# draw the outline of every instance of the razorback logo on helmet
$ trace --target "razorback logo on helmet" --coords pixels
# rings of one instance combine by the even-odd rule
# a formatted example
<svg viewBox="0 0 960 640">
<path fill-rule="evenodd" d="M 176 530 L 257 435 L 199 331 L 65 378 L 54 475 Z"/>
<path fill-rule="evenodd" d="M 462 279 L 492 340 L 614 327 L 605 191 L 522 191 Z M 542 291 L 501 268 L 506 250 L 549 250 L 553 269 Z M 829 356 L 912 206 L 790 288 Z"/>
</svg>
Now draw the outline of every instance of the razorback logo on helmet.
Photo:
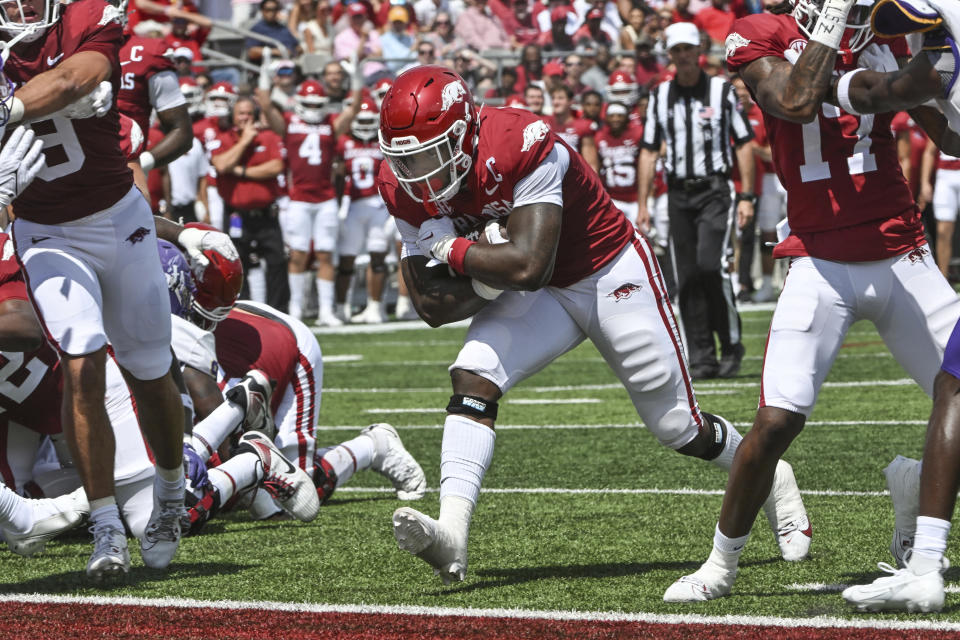
<svg viewBox="0 0 960 640">
<path fill-rule="evenodd" d="M 446 111 L 454 104 L 464 102 L 464 98 L 467 94 L 467 90 L 459 80 L 448 83 L 442 90 L 442 99 L 441 110 Z"/>
<path fill-rule="evenodd" d="M 725 56 L 728 58 L 732 56 L 736 51 L 738 49 L 749 45 L 751 41 L 738 33 L 732 32 L 727 36 L 725 43 L 726 51 Z"/>
<path fill-rule="evenodd" d="M 792 64 L 795 64 L 800 55 L 806 47 L 807 41 L 802 39 L 796 39 L 789 44 L 787 49 L 784 52 L 785 59 Z"/>
<path fill-rule="evenodd" d="M 543 120 L 538 120 L 524 127 L 523 134 L 523 143 L 521 151 L 526 152 L 530 150 L 536 142 L 543 140 L 550 131 L 549 127 Z"/>
<path fill-rule="evenodd" d="M 103 12 L 101 18 L 98 23 L 98 26 L 102 26 L 114 21 L 119 24 L 123 24 L 124 14 L 120 9 L 110 4 L 106 4 L 103 9 Z"/>
</svg>

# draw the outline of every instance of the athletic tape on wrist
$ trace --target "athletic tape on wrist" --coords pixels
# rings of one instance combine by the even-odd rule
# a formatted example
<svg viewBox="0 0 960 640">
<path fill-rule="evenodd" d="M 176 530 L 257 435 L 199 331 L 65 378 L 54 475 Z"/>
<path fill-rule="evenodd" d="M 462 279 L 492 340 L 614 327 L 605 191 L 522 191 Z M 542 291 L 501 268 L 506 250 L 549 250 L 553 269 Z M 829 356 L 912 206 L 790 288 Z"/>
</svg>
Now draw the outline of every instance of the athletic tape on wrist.
<svg viewBox="0 0 960 640">
<path fill-rule="evenodd" d="M 853 106 L 850 100 L 849 91 L 850 84 L 854 76 L 858 73 L 867 69 L 858 68 L 847 72 L 840 78 L 837 87 L 837 94 L 839 106 L 849 114 L 858 116 L 861 115 Z"/>
<path fill-rule="evenodd" d="M 464 261 L 466 252 L 468 248 L 476 243 L 465 238 L 457 238 L 453 243 L 450 249 L 447 259 L 448 265 L 458 274 L 465 275 Z"/>
</svg>

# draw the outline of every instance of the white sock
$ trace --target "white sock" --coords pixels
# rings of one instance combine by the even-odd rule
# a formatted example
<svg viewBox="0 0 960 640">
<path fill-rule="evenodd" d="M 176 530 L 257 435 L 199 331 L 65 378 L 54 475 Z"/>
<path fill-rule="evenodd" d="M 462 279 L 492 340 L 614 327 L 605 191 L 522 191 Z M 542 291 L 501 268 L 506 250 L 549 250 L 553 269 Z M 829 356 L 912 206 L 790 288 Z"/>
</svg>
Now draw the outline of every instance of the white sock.
<svg viewBox="0 0 960 640">
<path fill-rule="evenodd" d="M 0 484 L 0 523 L 2 527 L 18 534 L 24 534 L 31 530 L 34 524 L 34 518 L 33 511 L 28 502 L 22 497 L 5 485 Z"/>
<path fill-rule="evenodd" d="M 321 313 L 332 313 L 335 298 L 334 293 L 334 282 L 331 280 L 325 280 L 317 277 L 316 282 L 316 286 L 318 297 L 319 308 Z"/>
<path fill-rule="evenodd" d="M 464 498 L 451 495 L 441 498 L 440 503 L 440 512 L 438 520 L 449 531 L 454 532 L 463 536 L 463 542 L 465 545 L 469 534 L 469 526 L 475 506 L 475 504 Z"/>
<path fill-rule="evenodd" d="M 156 466 L 156 474 L 154 480 L 154 489 L 155 499 L 159 501 L 182 501 L 184 494 L 185 479 L 182 467 L 175 469 L 166 469 L 159 466 Z"/>
<path fill-rule="evenodd" d="M 107 496 L 109 497 L 90 501 L 91 512 L 90 515 L 90 520 L 95 526 L 110 525 L 117 529 L 123 530 L 123 526 L 117 505 L 113 496 Z"/>
<path fill-rule="evenodd" d="M 195 450 L 205 462 L 209 459 L 224 440 L 239 427 L 245 416 L 243 408 L 239 405 L 229 401 L 225 401 L 212 412 L 203 420 L 194 426 L 191 444 Z"/>
<path fill-rule="evenodd" d="M 247 452 L 238 454 L 215 468 L 208 470 L 208 477 L 215 488 L 220 494 L 221 504 L 225 504 L 235 493 L 248 489 L 258 484 L 263 479 L 263 468 L 259 458 L 256 454 Z"/>
<path fill-rule="evenodd" d="M 402 315 L 410 310 L 412 305 L 409 296 L 398 295 L 396 305 L 396 315 Z"/>
<path fill-rule="evenodd" d="M 302 273 L 288 273 L 288 280 L 290 292 L 289 309 L 289 315 L 301 320 L 303 313 L 303 302 L 310 276 L 306 271 Z"/>
<path fill-rule="evenodd" d="M 721 468 L 728 471 L 731 469 L 734 455 L 742 440 L 742 437 L 729 421 L 726 426 L 726 441 L 722 452 L 715 458 L 711 462 Z"/>
<path fill-rule="evenodd" d="M 322 459 L 330 464 L 337 478 L 336 487 L 344 485 L 352 476 L 355 472 L 370 469 L 375 450 L 375 440 L 364 433 L 354 438 L 329 449 L 323 454 Z"/>
<path fill-rule="evenodd" d="M 914 539 L 913 552 L 914 557 L 921 555 L 938 561 L 945 553 L 947 546 L 947 540 L 951 526 L 951 521 L 925 516 L 918 516 L 916 520 L 916 531 Z"/>
<path fill-rule="evenodd" d="M 720 531 L 718 523 L 715 530 L 713 549 L 707 561 L 727 571 L 736 571 L 739 558 L 749 539 L 750 533 L 744 536 L 733 538 L 729 538 Z"/>
<path fill-rule="evenodd" d="M 496 435 L 494 430 L 484 425 L 462 416 L 448 415 L 445 421 L 441 447 L 440 490 L 441 504 L 445 496 L 457 496 L 468 500 L 472 505 L 476 504 L 484 476 L 491 463 Z"/>
</svg>

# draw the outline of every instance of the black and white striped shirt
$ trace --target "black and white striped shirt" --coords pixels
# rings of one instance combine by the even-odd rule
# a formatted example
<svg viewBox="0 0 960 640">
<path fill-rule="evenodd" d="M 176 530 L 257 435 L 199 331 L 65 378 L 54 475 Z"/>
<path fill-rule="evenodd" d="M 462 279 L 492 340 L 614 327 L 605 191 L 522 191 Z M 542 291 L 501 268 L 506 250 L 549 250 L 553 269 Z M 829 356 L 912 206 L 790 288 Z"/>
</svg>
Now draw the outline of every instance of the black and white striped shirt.
<svg viewBox="0 0 960 640">
<path fill-rule="evenodd" d="M 745 115 L 740 110 L 735 92 L 729 81 L 721 76 L 709 77 L 702 71 L 698 83 L 692 87 L 679 87 L 675 79 L 661 84 L 653 90 L 649 100 L 644 128 L 643 147 L 659 152 L 663 141 L 666 145 L 665 166 L 668 176 L 679 179 L 707 177 L 713 175 L 729 175 L 733 165 L 733 146 L 742 144 L 753 138 L 752 129 Z"/>
</svg>

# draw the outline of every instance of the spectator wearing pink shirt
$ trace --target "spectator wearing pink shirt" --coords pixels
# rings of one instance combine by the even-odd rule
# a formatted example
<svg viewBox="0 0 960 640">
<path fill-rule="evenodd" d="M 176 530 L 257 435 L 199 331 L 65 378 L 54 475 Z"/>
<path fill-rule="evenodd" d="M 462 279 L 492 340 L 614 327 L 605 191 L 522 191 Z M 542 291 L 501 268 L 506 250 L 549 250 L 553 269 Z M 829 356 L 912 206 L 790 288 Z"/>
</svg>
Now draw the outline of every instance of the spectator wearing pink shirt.
<svg viewBox="0 0 960 640">
<path fill-rule="evenodd" d="M 536 42 L 540 34 L 540 29 L 530 10 L 529 0 L 512 0 L 512 11 L 507 19 L 502 20 L 504 26 L 512 40 L 514 47 L 521 47 Z"/>
<path fill-rule="evenodd" d="M 510 48 L 510 40 L 501 22 L 489 9 L 486 5 L 486 0 L 469 0 L 467 9 L 460 15 L 455 27 L 455 33 L 470 47 L 478 51 L 494 48 Z"/>
<path fill-rule="evenodd" d="M 339 60 L 349 59 L 362 48 L 363 54 L 368 57 L 380 57 L 382 52 L 378 33 L 368 25 L 368 12 L 366 6 L 360 2 L 352 2 L 347 8 L 349 26 L 334 37 L 334 57 Z M 386 69 L 382 63 L 366 62 L 362 73 L 367 77 Z"/>
<path fill-rule="evenodd" d="M 727 0 L 712 0 L 712 5 L 700 10 L 694 17 L 694 23 L 700 31 L 706 32 L 714 44 L 723 44 L 730 31 L 735 18 L 734 14 L 726 9 Z"/>
</svg>

